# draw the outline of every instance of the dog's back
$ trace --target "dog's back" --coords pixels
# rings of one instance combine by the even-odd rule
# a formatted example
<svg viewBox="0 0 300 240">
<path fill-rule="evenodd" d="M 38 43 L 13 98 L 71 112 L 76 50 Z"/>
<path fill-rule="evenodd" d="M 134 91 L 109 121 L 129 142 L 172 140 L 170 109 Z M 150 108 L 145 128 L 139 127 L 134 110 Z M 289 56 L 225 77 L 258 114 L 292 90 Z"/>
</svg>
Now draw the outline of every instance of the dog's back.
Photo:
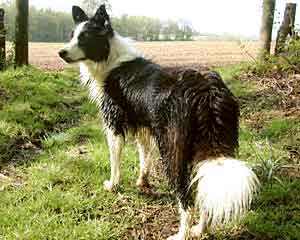
<svg viewBox="0 0 300 240">
<path fill-rule="evenodd" d="M 231 219 L 237 217 L 247 209 L 250 203 L 258 182 L 255 175 L 243 162 L 233 159 L 238 146 L 239 108 L 237 100 L 226 86 L 218 73 L 214 72 L 201 73 L 195 70 L 186 69 L 176 73 L 178 79 L 169 96 L 159 110 L 165 112 L 167 125 L 157 130 L 160 150 L 170 182 L 174 185 L 183 209 L 193 206 L 199 207 L 200 213 L 205 222 L 201 224 L 199 232 L 203 231 L 204 225 L 209 223 L 214 226 L 222 222 L 227 222 Z"/>
<path fill-rule="evenodd" d="M 193 128 L 191 132 L 192 140 L 192 149 L 194 149 L 194 156 L 193 161 L 197 162 L 203 159 L 221 157 L 219 156 L 233 157 L 238 146 L 238 132 L 239 106 L 237 100 L 226 86 L 217 72 L 207 72 L 202 76 L 198 73 L 194 81 L 197 82 L 193 88 L 193 93 L 197 96 L 190 100 L 191 104 L 191 124 Z"/>
<path fill-rule="evenodd" d="M 233 157 L 238 144 L 238 128 L 239 106 L 234 96 L 226 86 L 217 72 L 208 72 L 202 75 L 199 71 L 189 69 L 185 69 L 176 73 L 178 81 L 174 87 L 171 94 L 160 109 L 160 112 L 166 112 L 168 129 L 168 140 L 164 141 L 175 142 L 172 146 L 166 145 L 169 150 L 166 149 L 168 161 L 168 174 L 175 182 L 182 176 L 187 164 L 196 165 L 199 161 L 222 156 Z"/>
</svg>

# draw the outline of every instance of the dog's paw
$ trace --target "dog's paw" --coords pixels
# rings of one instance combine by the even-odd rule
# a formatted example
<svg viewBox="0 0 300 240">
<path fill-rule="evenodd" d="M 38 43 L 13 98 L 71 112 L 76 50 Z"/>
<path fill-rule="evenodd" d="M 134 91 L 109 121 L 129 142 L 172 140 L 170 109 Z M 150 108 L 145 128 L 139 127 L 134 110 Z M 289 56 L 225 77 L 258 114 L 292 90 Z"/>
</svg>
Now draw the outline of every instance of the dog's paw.
<svg viewBox="0 0 300 240">
<path fill-rule="evenodd" d="M 108 181 L 104 181 L 104 188 L 106 191 L 113 192 L 117 189 L 117 185 L 114 185 L 111 181 L 107 180 Z"/>
<path fill-rule="evenodd" d="M 183 238 L 178 234 L 174 234 L 176 235 L 173 235 L 167 238 L 167 240 L 184 240 L 184 238 Z"/>
<path fill-rule="evenodd" d="M 200 237 L 204 231 L 204 227 L 205 229 L 204 225 L 198 224 L 199 225 L 192 226 L 192 227 L 190 231 L 190 236 L 196 238 L 196 237 Z"/>
</svg>

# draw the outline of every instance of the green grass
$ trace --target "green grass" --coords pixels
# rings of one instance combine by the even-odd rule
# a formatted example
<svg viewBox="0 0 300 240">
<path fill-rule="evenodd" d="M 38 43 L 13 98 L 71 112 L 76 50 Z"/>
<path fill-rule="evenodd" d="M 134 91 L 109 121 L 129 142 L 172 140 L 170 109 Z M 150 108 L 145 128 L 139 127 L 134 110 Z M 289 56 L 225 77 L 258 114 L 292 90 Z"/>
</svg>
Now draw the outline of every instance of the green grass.
<svg viewBox="0 0 300 240">
<path fill-rule="evenodd" d="M 282 118 L 279 119 L 277 118 L 270 120 L 266 125 L 261 134 L 261 136 L 267 138 L 276 140 L 276 139 L 280 137 L 285 136 L 288 134 L 294 134 L 295 132 L 299 132 L 300 129 L 299 126 L 300 123 L 298 119 L 292 119 L 286 118 L 282 119 Z"/>
<path fill-rule="evenodd" d="M 245 62 L 231 67 L 229 68 L 220 68 L 216 69 L 221 75 L 224 80 L 232 92 L 238 97 L 243 97 L 252 93 L 257 89 L 257 87 L 254 83 L 246 82 L 242 82 L 239 80 L 239 76 L 243 71 L 249 67 L 249 63 Z"/>
<path fill-rule="evenodd" d="M 110 168 L 108 158 L 108 151 L 96 108 L 88 102 L 86 91 L 79 86 L 75 72 L 47 73 L 31 67 L 17 70 L 12 69 L 0 74 L 0 173 L 9 177 L 2 179 L 0 174 L 0 240 L 19 239 L 143 239 L 164 239 L 177 230 L 178 218 L 173 197 L 168 195 L 156 199 L 139 193 L 135 186 L 138 170 L 137 152 L 131 137 L 127 143 L 124 152 L 122 183 L 118 193 L 109 193 L 104 190 L 102 184 L 109 176 Z M 262 181 L 261 194 L 254 200 L 253 209 L 239 225 L 205 235 L 202 239 L 299 239 L 300 219 L 300 181 L 282 176 L 276 171 L 284 164 L 290 163 L 290 156 L 286 146 L 296 146 L 299 129 L 299 121 L 295 118 L 284 119 L 274 115 L 269 103 L 257 105 L 256 95 L 261 90 L 255 83 L 240 81 L 238 76 L 245 66 L 238 66 L 233 68 L 220 70 L 226 81 L 240 99 L 247 99 L 242 105 L 239 157 L 253 164 Z M 167 192 L 167 187 L 163 178 L 156 174 L 152 179 L 157 190 Z M 253 123 L 252 117 L 263 111 L 264 118 L 259 127 Z"/>
<path fill-rule="evenodd" d="M 80 118 L 88 113 L 95 114 L 95 110 L 87 101 L 86 93 L 80 90 L 77 82 L 73 79 L 76 73 L 72 72 L 58 73 L 47 73 L 31 67 L 14 70 L 12 69 L 0 74 L 0 89 L 2 89 L 2 102 L 0 108 L 0 165 L 22 153 L 22 149 L 26 143 L 35 145 L 39 147 L 42 137 L 51 132 L 58 132 L 75 124 Z"/>
<path fill-rule="evenodd" d="M 300 239 L 300 217 L 299 213 L 300 209 L 300 198 L 299 194 L 300 190 L 300 186 L 299 181 L 291 182 L 287 181 L 280 184 L 267 184 L 263 189 L 260 197 L 254 206 L 256 210 L 248 216 L 245 222 L 251 232 L 255 232 L 262 239 L 266 238 L 275 239 Z"/>
</svg>

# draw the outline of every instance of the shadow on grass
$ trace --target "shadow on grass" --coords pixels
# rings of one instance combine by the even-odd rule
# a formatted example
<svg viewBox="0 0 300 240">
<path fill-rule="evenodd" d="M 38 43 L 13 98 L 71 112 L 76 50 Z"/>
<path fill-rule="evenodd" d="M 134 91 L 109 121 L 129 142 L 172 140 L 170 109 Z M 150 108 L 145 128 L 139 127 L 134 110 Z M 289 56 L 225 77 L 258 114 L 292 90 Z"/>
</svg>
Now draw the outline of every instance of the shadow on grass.
<svg viewBox="0 0 300 240">
<path fill-rule="evenodd" d="M 86 115 L 92 115 L 96 112 L 95 107 L 88 103 L 86 92 L 82 90 L 77 80 L 77 73 L 69 71 L 63 72 L 47 72 L 31 67 L 16 69 L 10 69 L 0 73 L 1 82 L 0 83 L 0 99 L 5 99 L 5 101 L 1 101 L 0 112 L 0 168 L 8 164 L 21 164 L 31 159 L 42 150 L 41 141 L 49 134 L 60 132 L 77 124 Z"/>
</svg>

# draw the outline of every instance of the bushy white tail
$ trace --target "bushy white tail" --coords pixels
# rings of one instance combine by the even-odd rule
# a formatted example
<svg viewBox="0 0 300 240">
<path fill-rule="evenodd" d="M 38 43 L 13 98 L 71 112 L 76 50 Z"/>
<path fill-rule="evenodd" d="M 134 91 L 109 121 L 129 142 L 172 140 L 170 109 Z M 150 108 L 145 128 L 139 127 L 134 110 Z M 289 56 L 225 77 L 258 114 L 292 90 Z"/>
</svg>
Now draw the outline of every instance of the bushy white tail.
<svg viewBox="0 0 300 240">
<path fill-rule="evenodd" d="M 201 216 L 205 218 L 206 225 L 212 227 L 218 226 L 223 223 L 227 223 L 238 218 L 243 215 L 250 205 L 254 194 L 256 193 L 259 185 L 259 182 L 254 172 L 244 163 L 236 159 L 226 158 L 225 157 L 209 160 L 202 162 L 196 166 L 194 176 L 191 183 L 191 186 L 196 184 L 196 194 L 195 205 L 199 210 Z"/>
</svg>

